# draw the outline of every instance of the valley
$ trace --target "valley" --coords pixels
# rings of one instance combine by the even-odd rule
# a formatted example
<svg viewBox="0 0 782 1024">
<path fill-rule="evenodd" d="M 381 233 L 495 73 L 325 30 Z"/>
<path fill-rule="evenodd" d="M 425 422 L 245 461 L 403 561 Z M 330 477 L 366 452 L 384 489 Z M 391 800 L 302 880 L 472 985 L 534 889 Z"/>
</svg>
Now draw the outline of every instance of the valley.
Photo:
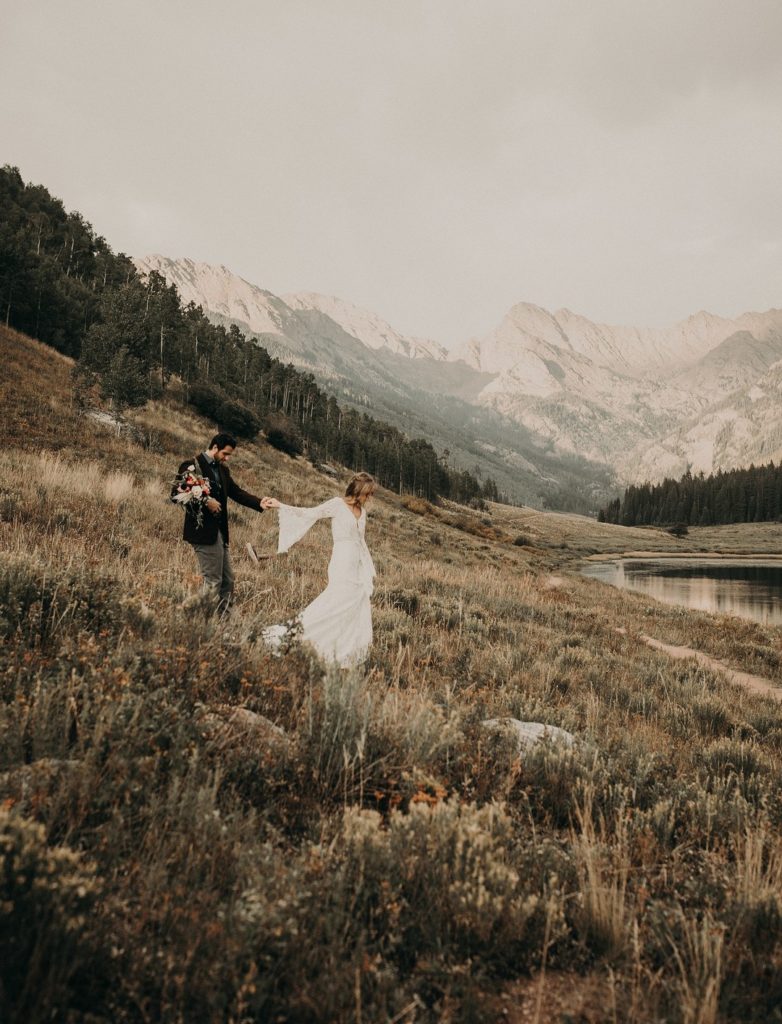
<svg viewBox="0 0 782 1024">
<path fill-rule="evenodd" d="M 632 483 L 779 459 L 782 451 L 782 310 L 744 314 L 732 320 L 701 312 L 667 329 L 616 327 L 596 323 L 564 309 L 554 314 L 529 303 L 516 304 L 491 333 L 447 349 L 435 341 L 406 337 L 376 315 L 340 299 L 308 293 L 278 297 L 232 274 L 227 268 L 151 255 L 135 262 L 142 274 L 154 270 L 179 289 L 184 301 L 198 302 L 216 323 L 234 324 L 279 358 L 312 370 L 340 399 L 422 433 L 464 465 L 477 467 L 495 478 L 511 500 L 561 509 L 566 494 L 572 511 L 595 512 L 605 495 Z"/>
<path fill-rule="evenodd" d="M 327 543 L 317 531 L 286 557 L 274 557 L 276 520 L 244 510 L 232 511 L 240 608 L 227 629 L 200 607 L 192 553 L 179 541 L 181 513 L 166 500 L 171 476 L 182 455 L 202 447 L 214 426 L 166 395 L 127 416 L 131 435 L 86 416 L 72 400 L 69 358 L 0 327 L 1 397 L 9 416 L 0 494 L 0 776 L 4 848 L 39 872 L 34 908 L 16 893 L 6 901 L 17 944 L 46 950 L 36 984 L 24 993 L 27 1018 L 88 1006 L 91 1021 L 133 1022 L 141 1000 L 148 1019 L 354 1019 L 358 991 L 364 1020 L 437 1021 L 556 1019 L 558 1013 L 599 1024 L 612 1004 L 616 1019 L 641 1024 L 686 1017 L 693 1000 L 716 989 L 728 1020 L 765 1021 L 778 1005 L 782 941 L 779 885 L 782 707 L 777 699 L 731 680 L 735 671 L 782 689 L 782 635 L 778 628 L 668 606 L 579 576 L 585 557 L 624 551 L 768 551 L 778 546 L 777 524 L 695 529 L 681 541 L 659 530 L 616 527 L 578 516 L 491 504 L 483 511 L 380 492 L 366 532 L 379 572 L 373 603 L 375 642 L 365 671 L 334 675 L 300 649 L 274 659 L 258 640 L 260 629 L 308 601 L 323 586 Z M 240 446 L 232 469 L 244 488 L 309 505 L 334 493 L 335 482 L 304 461 L 278 453 L 262 441 Z M 547 723 L 576 737 L 572 747 L 546 742 L 522 750 L 504 721 Z M 256 566 L 239 554 L 250 540 L 264 557 Z M 668 649 L 682 646 L 701 656 L 674 657 Z"/>
</svg>

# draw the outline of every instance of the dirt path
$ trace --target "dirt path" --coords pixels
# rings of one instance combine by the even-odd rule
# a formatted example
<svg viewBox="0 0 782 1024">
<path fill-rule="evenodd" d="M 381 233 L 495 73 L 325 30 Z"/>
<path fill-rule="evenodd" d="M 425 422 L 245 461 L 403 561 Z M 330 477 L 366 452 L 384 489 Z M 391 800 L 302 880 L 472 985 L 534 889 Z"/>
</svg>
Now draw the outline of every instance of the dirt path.
<svg viewBox="0 0 782 1024">
<path fill-rule="evenodd" d="M 694 658 L 699 664 L 713 671 L 721 673 L 730 681 L 753 693 L 771 698 L 782 702 L 782 687 L 765 677 L 733 669 L 717 659 L 709 656 L 693 648 L 668 644 L 649 636 L 640 634 L 639 639 L 650 648 L 660 651 L 673 658 L 680 659 Z M 548 575 L 544 582 L 545 589 L 556 589 L 566 584 L 564 578 L 556 575 Z M 615 632 L 627 636 L 626 629 L 619 627 Z"/>
<path fill-rule="evenodd" d="M 694 658 L 697 662 L 705 667 L 722 674 L 730 681 L 756 694 L 770 697 L 778 701 L 782 700 L 782 688 L 770 680 L 764 677 L 732 669 L 720 661 L 692 648 L 668 644 L 654 638 L 642 634 L 638 638 L 648 646 L 656 650 L 661 651 L 676 659 L 685 659 Z M 626 635 L 626 630 L 619 628 L 617 632 Z"/>
</svg>

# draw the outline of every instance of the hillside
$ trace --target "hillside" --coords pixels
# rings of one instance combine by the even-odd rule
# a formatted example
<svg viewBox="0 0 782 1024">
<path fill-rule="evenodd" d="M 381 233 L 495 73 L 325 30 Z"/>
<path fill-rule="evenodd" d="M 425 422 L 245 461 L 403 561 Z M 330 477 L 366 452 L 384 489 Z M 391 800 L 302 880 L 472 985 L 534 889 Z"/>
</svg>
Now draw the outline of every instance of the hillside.
<svg viewBox="0 0 782 1024">
<path fill-rule="evenodd" d="M 253 565 L 242 553 L 247 540 L 269 555 L 275 546 L 275 517 L 234 509 L 232 522 L 240 611 L 225 625 L 205 617 L 191 553 L 180 541 L 180 512 L 165 500 L 179 458 L 202 448 L 213 428 L 167 395 L 130 415 L 123 434 L 77 409 L 70 392 L 70 359 L 0 327 L 6 440 L 0 452 L 0 896 L 0 1018 L 16 1024 L 56 1019 L 95 1024 L 149 1022 L 558 1021 L 772 1021 L 782 998 L 782 709 L 777 699 L 752 694 L 705 667 L 649 649 L 641 636 L 687 645 L 782 686 L 781 630 L 669 607 L 583 579 L 575 570 L 582 556 L 610 550 L 742 547 L 742 533 L 695 530 L 682 542 L 656 530 L 628 530 L 583 519 L 493 505 L 484 513 L 381 493 L 370 510 L 367 536 L 379 573 L 374 602 L 375 645 L 363 672 L 334 674 L 297 649 L 273 659 L 256 640 L 261 626 L 286 618 L 322 588 L 329 546 L 326 530 L 314 531 L 288 555 Z M 239 447 L 232 468 L 243 487 L 302 505 L 333 495 L 334 480 L 260 442 Z M 547 742 L 521 752 L 512 733 L 482 723 L 508 717 L 561 727 L 578 738 L 572 749 Z"/>
</svg>

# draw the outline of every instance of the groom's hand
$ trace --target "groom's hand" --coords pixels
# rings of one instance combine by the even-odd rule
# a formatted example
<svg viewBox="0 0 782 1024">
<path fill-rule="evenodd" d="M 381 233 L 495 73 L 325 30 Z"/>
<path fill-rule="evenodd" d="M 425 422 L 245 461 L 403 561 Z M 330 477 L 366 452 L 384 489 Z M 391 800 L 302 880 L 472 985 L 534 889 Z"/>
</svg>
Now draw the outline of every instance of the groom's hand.
<svg viewBox="0 0 782 1024">
<path fill-rule="evenodd" d="M 205 506 L 210 513 L 217 515 L 221 512 L 221 504 L 215 499 L 210 497 L 206 502 Z"/>
</svg>

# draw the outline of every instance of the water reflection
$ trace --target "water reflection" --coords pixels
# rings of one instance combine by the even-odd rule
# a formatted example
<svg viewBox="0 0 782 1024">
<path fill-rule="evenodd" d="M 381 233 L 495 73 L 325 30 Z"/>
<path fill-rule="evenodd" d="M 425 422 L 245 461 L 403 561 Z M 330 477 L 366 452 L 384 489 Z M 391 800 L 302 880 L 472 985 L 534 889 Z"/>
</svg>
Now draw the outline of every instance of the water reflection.
<svg viewBox="0 0 782 1024">
<path fill-rule="evenodd" d="M 711 612 L 731 614 L 774 625 L 782 625 L 782 562 L 741 561 L 710 559 L 662 559 L 622 559 L 610 562 L 590 564 L 582 570 L 585 575 L 622 588 L 643 593 L 663 602 Z"/>
</svg>

